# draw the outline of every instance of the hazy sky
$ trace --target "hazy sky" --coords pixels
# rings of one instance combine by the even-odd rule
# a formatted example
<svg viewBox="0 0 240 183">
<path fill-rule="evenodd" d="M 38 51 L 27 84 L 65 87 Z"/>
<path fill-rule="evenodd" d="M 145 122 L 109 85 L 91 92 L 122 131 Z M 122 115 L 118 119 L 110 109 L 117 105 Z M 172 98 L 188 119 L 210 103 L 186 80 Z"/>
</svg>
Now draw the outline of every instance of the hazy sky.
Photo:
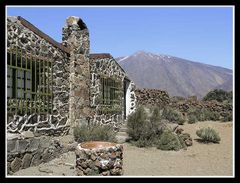
<svg viewBox="0 0 240 183">
<path fill-rule="evenodd" d="M 61 42 L 62 33 L 62 29 L 68 16 L 79 16 L 86 24 L 90 32 L 90 37 L 91 53 L 110 53 L 115 57 L 130 55 L 139 50 L 143 50 L 154 53 L 161 54 L 166 54 L 190 60 L 224 67 L 232 69 L 233 65 L 233 19 L 232 15 L 233 11 L 232 7 L 176 7 L 7 7 L 7 16 L 21 16 L 26 19 L 45 33 L 59 42 Z"/>
</svg>

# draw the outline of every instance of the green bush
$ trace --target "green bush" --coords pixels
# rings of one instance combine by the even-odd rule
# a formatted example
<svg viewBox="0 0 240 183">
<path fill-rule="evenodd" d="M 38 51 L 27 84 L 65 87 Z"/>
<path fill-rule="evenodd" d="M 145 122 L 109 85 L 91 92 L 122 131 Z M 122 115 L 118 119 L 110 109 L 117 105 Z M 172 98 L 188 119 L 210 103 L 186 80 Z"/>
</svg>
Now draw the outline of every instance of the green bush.
<svg viewBox="0 0 240 183">
<path fill-rule="evenodd" d="M 212 91 L 208 92 L 210 93 L 207 93 L 205 97 L 203 97 L 203 101 L 206 101 L 215 100 L 219 102 L 224 102 L 222 101 L 226 100 L 230 102 L 232 101 L 232 91 L 228 92 L 221 89 L 216 89 Z"/>
<path fill-rule="evenodd" d="M 205 142 L 211 142 L 218 143 L 221 139 L 218 133 L 213 129 L 209 127 L 205 128 L 202 128 L 196 131 L 197 136 L 198 136 Z"/>
<path fill-rule="evenodd" d="M 225 114 L 221 120 L 222 122 L 226 122 L 234 120 L 232 118 L 232 113 L 228 113 L 226 114 Z"/>
<path fill-rule="evenodd" d="M 201 108 L 201 112 L 204 117 L 203 116 L 204 120 L 210 120 L 212 115 L 212 111 L 208 110 L 210 109 L 203 108 L 202 110 Z"/>
<path fill-rule="evenodd" d="M 155 107 L 150 110 L 149 117 L 147 114 L 145 110 L 141 105 L 137 110 L 128 117 L 127 124 L 127 132 L 130 137 L 131 137 L 132 141 L 132 143 L 138 147 L 145 147 L 154 145 L 155 142 L 158 137 L 162 132 L 162 131 L 158 129 L 161 124 L 160 110 L 159 107 Z"/>
<path fill-rule="evenodd" d="M 196 123 L 198 121 L 196 116 L 192 114 L 190 114 L 188 118 L 188 123 L 191 124 Z"/>
<path fill-rule="evenodd" d="M 150 123 L 151 133 L 158 134 L 161 132 L 159 130 L 158 132 L 158 128 L 160 125 L 161 121 L 160 108 L 156 106 L 152 109 L 151 116 L 149 118 Z"/>
<path fill-rule="evenodd" d="M 205 108 L 201 108 L 203 109 L 194 109 L 189 111 L 188 116 L 190 121 L 188 122 L 193 123 L 195 123 L 194 120 L 198 121 L 211 120 L 216 121 L 220 119 L 220 114 L 217 112 L 215 112 Z"/>
<path fill-rule="evenodd" d="M 210 120 L 217 121 L 220 119 L 220 114 L 217 112 L 211 112 Z"/>
<path fill-rule="evenodd" d="M 183 140 L 178 137 L 179 136 L 170 131 L 164 131 L 160 137 L 160 138 L 157 144 L 157 148 L 163 150 L 173 150 L 177 151 L 183 148 L 184 147 L 183 144 L 184 144 Z"/>
<path fill-rule="evenodd" d="M 142 138 L 138 139 L 138 140 L 133 142 L 134 145 L 141 148 L 142 147 L 148 147 L 153 145 L 153 143 L 149 138 L 148 140 L 144 138 Z"/>
<path fill-rule="evenodd" d="M 73 130 L 75 140 L 79 142 L 92 141 L 106 141 L 115 142 L 116 140 L 115 135 L 116 137 L 116 131 L 115 133 L 111 126 L 105 125 L 100 125 L 96 124 L 88 125 L 85 124 L 74 128 L 74 132 Z"/>
<path fill-rule="evenodd" d="M 181 125 L 186 121 L 183 118 L 182 114 L 180 112 L 168 107 L 165 107 L 162 113 L 162 116 L 160 116 L 164 119 L 168 119 L 167 120 L 174 123 L 179 123 L 177 124 Z"/>
<path fill-rule="evenodd" d="M 197 122 L 198 121 L 204 121 L 205 120 L 204 109 L 205 108 L 202 109 L 195 108 L 191 109 L 188 113 L 189 118 L 191 116 L 195 116 Z"/>
<path fill-rule="evenodd" d="M 137 108 L 136 111 L 128 116 L 127 125 L 127 131 L 128 135 L 133 139 L 131 140 L 137 141 L 142 135 L 148 133 L 145 131 L 147 130 L 143 128 L 146 127 L 147 114 L 143 107 L 144 106 L 141 106 Z"/>
</svg>

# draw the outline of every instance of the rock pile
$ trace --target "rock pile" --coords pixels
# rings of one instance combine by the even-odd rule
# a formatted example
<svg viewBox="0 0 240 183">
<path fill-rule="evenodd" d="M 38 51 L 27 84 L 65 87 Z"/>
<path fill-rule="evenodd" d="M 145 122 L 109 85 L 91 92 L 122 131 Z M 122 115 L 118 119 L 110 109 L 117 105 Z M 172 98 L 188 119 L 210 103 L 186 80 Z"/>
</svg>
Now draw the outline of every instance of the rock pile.
<svg viewBox="0 0 240 183">
<path fill-rule="evenodd" d="M 190 98 L 186 99 L 180 99 L 182 100 L 171 99 L 170 103 L 169 101 L 169 106 L 180 111 L 185 113 L 194 108 L 199 109 L 205 108 L 206 109 L 210 111 L 219 113 L 222 116 L 226 115 L 224 114 L 232 113 L 232 105 L 230 104 L 226 104 L 218 102 L 214 100 L 210 101 L 203 101 Z"/>
<path fill-rule="evenodd" d="M 140 105 L 155 105 L 160 106 L 168 104 L 170 99 L 168 93 L 165 91 L 160 90 L 156 89 L 147 89 L 143 88 L 145 89 L 136 89 L 135 92 L 137 99 L 137 103 Z"/>
</svg>

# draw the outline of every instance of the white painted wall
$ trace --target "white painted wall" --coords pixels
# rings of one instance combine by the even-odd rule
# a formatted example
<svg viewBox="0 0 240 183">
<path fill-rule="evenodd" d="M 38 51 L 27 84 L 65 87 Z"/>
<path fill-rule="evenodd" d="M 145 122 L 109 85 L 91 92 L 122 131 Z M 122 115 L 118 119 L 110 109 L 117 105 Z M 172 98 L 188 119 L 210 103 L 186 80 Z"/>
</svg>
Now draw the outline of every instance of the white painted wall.
<svg viewBox="0 0 240 183">
<path fill-rule="evenodd" d="M 126 82 L 126 115 L 127 117 L 130 113 L 131 101 L 131 97 L 130 99 L 131 95 L 131 91 L 129 90 L 131 90 L 130 86 L 130 82 Z"/>
</svg>

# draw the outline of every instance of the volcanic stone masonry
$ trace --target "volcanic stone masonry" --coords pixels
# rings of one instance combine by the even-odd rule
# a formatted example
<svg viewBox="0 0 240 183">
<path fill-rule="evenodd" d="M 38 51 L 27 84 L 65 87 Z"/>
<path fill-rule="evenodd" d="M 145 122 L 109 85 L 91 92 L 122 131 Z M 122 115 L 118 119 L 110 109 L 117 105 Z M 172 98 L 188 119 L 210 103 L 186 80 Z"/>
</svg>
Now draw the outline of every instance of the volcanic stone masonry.
<svg viewBox="0 0 240 183">
<path fill-rule="evenodd" d="M 35 133 L 50 135 L 57 135 L 66 134 L 69 130 L 68 117 L 69 119 L 69 103 L 70 83 L 69 79 L 70 73 L 70 69 L 68 53 L 66 52 L 67 48 L 64 48 L 51 40 L 48 36 L 41 32 L 28 22 L 20 17 L 7 17 L 7 49 L 18 47 L 23 49 L 34 55 L 43 57 L 47 59 L 51 59 L 53 64 L 52 68 L 53 70 L 53 98 L 53 113 L 42 116 L 44 115 L 33 114 L 21 116 L 8 114 L 8 119 L 9 119 L 7 127 L 8 132 L 21 133 L 22 131 L 29 130 Z M 54 45 L 47 41 L 49 40 L 54 43 Z"/>
<path fill-rule="evenodd" d="M 67 152 L 68 150 L 67 146 L 64 146 L 59 139 L 55 138 L 52 138 L 48 136 L 43 136 L 37 137 L 31 136 L 23 138 L 19 135 L 18 135 L 14 138 L 8 139 L 7 142 L 7 172 L 8 174 L 12 174 L 18 170 L 27 168 L 31 166 L 36 166 L 42 163 L 47 162 L 55 158 L 60 156 L 63 153 Z"/>
<path fill-rule="evenodd" d="M 7 17 L 7 50 L 9 54 L 13 48 L 21 49 L 25 53 L 44 62 L 44 60 L 51 61 L 52 65 L 48 68 L 49 72 L 36 66 L 28 72 L 37 73 L 47 78 L 44 83 L 36 82 L 34 92 L 41 93 L 41 89 L 51 84 L 52 100 L 47 100 L 52 106 L 52 111 L 47 113 L 27 112 L 20 115 L 20 113 L 8 111 L 7 122 L 7 135 L 20 135 L 27 133 L 31 133 L 31 139 L 8 139 L 8 172 L 14 172 L 22 168 L 38 165 L 41 162 L 47 161 L 57 156 L 52 150 L 52 144 L 46 143 L 48 147 L 40 145 L 41 139 L 47 138 L 49 143 L 51 138 L 50 136 L 73 135 L 73 127 L 83 124 L 96 123 L 112 125 L 117 130 L 130 113 L 134 111 L 136 107 L 135 84 L 129 80 L 124 71 L 110 54 L 89 54 L 90 47 L 89 34 L 87 26 L 80 18 L 72 16 L 67 18 L 66 23 L 62 30 L 62 43 L 58 43 L 26 20 L 19 16 L 17 17 Z M 119 84 L 116 93 L 119 104 L 114 106 L 109 105 L 107 111 L 100 101 L 103 96 L 101 82 L 102 77 L 110 78 Z M 10 105 L 19 100 L 13 96 L 7 99 L 7 104 Z M 57 154 L 65 152 L 64 147 L 60 145 L 57 145 Z M 56 155 L 51 155 L 51 158 L 47 158 L 43 155 L 50 151 Z M 29 101 L 22 97 L 19 101 L 28 104 Z M 40 156 L 42 160 L 35 163 L 35 159 Z M 38 107 L 36 101 L 29 104 L 36 105 L 35 109 Z M 52 73 L 52 78 L 49 77 L 49 73 Z M 21 79 L 26 80 L 26 75 Z M 16 63 L 19 61 L 16 55 Z M 38 101 L 42 106 L 42 100 Z"/>
<path fill-rule="evenodd" d="M 90 98 L 91 104 L 90 104 L 93 109 L 94 109 L 93 118 L 93 122 L 95 123 L 106 124 L 110 124 L 116 129 L 120 128 L 121 125 L 124 120 L 124 98 L 123 93 L 118 96 L 118 100 L 121 101 L 120 105 L 114 105 L 109 108 L 109 110 L 116 110 L 112 112 L 114 113 L 101 113 L 99 112 L 103 110 L 104 106 L 102 106 L 100 101 L 102 97 L 101 82 L 101 78 L 104 77 L 114 79 L 115 81 L 119 81 L 120 85 L 119 87 L 123 92 L 124 88 L 123 83 L 124 83 L 124 79 L 126 76 L 125 72 L 121 69 L 118 64 L 111 55 L 107 54 L 91 54 L 90 57 L 90 62 L 91 82 L 91 86 L 90 88 L 91 92 Z"/>
<path fill-rule="evenodd" d="M 114 175 L 122 175 L 123 173 L 123 146 L 120 144 L 111 143 L 105 142 L 98 142 L 100 141 L 94 142 L 88 142 L 82 143 L 78 145 L 75 152 L 76 154 L 76 171 L 78 176 L 90 175 L 94 176 L 99 175 L 105 176 Z"/>
<path fill-rule="evenodd" d="M 89 98 L 90 92 L 90 81 L 89 58 L 89 51 L 90 47 L 89 38 L 89 33 L 86 25 L 80 18 L 71 16 L 67 19 L 66 24 L 63 28 L 63 45 L 70 49 L 70 60 L 69 58 L 70 66 L 70 88 L 69 111 L 69 118 L 71 126 L 76 126 L 82 123 L 88 123 L 90 118 L 90 108 L 89 104 L 90 104 Z"/>
</svg>

